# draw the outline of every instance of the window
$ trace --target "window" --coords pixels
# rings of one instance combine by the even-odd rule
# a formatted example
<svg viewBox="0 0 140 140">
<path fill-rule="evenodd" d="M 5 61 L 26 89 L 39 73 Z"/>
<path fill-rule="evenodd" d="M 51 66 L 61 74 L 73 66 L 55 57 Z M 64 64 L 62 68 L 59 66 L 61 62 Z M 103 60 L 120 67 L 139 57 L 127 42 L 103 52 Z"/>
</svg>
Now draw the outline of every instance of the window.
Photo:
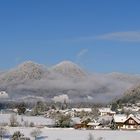
<svg viewBox="0 0 140 140">
<path fill-rule="evenodd" d="M 129 124 L 134 124 L 134 120 L 129 120 Z"/>
</svg>

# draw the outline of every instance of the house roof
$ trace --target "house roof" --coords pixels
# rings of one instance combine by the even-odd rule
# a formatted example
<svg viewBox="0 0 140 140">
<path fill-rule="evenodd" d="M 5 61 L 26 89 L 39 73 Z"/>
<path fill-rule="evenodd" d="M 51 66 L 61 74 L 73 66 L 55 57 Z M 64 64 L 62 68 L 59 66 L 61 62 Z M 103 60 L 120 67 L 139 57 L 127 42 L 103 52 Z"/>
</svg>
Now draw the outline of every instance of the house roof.
<svg viewBox="0 0 140 140">
<path fill-rule="evenodd" d="M 74 124 L 81 124 L 81 119 L 78 117 L 74 117 L 70 119 L 72 120 Z"/>
<path fill-rule="evenodd" d="M 126 116 L 124 115 L 115 115 L 114 117 L 114 121 L 117 123 L 124 123 L 126 120 Z"/>
<path fill-rule="evenodd" d="M 104 113 L 110 113 L 115 114 L 116 112 L 111 110 L 110 108 L 101 108 L 100 107 L 99 112 Z"/>
<path fill-rule="evenodd" d="M 72 111 L 80 112 L 84 111 L 87 112 L 91 112 L 93 110 L 90 108 L 72 108 Z"/>
<path fill-rule="evenodd" d="M 86 125 L 91 126 L 99 126 L 100 124 L 101 123 L 90 122 Z"/>
<path fill-rule="evenodd" d="M 140 124 L 140 120 L 136 117 L 134 115 L 130 114 L 128 117 L 125 115 L 115 115 L 114 117 L 114 121 L 117 123 L 124 123 L 131 118 L 137 122 L 139 124 Z"/>
<path fill-rule="evenodd" d="M 130 114 L 126 120 L 125 121 L 125 122 L 131 118 L 136 122 L 139 124 L 140 124 L 140 120 L 137 118 L 133 116 L 135 115 Z"/>
</svg>

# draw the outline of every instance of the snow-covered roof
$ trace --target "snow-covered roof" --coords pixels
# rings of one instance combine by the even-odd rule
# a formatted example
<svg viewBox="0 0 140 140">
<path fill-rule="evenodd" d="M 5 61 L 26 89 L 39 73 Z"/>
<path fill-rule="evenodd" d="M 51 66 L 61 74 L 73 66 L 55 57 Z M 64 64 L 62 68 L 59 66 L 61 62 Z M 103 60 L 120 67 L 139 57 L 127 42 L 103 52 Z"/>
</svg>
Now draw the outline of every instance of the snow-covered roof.
<svg viewBox="0 0 140 140">
<path fill-rule="evenodd" d="M 126 116 L 124 115 L 115 115 L 114 117 L 114 121 L 117 123 L 124 123 L 126 120 Z"/>
<path fill-rule="evenodd" d="M 139 124 L 140 124 L 140 120 L 136 117 L 133 116 L 135 115 L 130 114 L 126 121 L 131 118 L 137 122 Z"/>
<path fill-rule="evenodd" d="M 137 122 L 139 124 L 140 124 L 140 120 L 136 117 L 134 115 L 130 114 L 128 117 L 124 115 L 115 115 L 114 117 L 114 121 L 117 123 L 123 123 L 127 121 L 127 120 L 131 118 Z"/>
<path fill-rule="evenodd" d="M 101 108 L 100 107 L 99 112 L 106 113 L 115 113 L 113 114 L 117 113 L 113 111 L 109 108 Z"/>
<path fill-rule="evenodd" d="M 93 110 L 90 108 L 72 108 L 72 111 L 80 112 L 84 111 L 87 112 L 91 112 Z"/>
<path fill-rule="evenodd" d="M 99 126 L 100 124 L 101 123 L 90 122 L 86 125 L 91 126 Z"/>
<path fill-rule="evenodd" d="M 74 124 L 80 124 L 81 123 L 81 119 L 78 117 L 74 117 L 70 119 L 72 120 Z"/>
</svg>

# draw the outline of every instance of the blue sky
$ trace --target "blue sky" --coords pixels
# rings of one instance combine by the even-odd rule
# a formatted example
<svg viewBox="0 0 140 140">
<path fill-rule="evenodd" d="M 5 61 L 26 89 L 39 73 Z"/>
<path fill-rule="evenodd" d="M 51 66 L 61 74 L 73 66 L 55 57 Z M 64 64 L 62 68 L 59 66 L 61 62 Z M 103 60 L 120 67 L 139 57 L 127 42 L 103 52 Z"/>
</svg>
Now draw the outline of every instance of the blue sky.
<svg viewBox="0 0 140 140">
<path fill-rule="evenodd" d="M 11 68 L 25 61 L 30 60 L 50 66 L 64 60 L 70 60 L 78 64 L 85 69 L 92 72 L 114 72 L 114 71 L 130 73 L 140 73 L 140 7 L 139 9 L 140 1 L 138 0 L 74 0 L 25 0 L 21 1 L 17 0 L 0 0 L 0 68 L 2 70 Z"/>
</svg>

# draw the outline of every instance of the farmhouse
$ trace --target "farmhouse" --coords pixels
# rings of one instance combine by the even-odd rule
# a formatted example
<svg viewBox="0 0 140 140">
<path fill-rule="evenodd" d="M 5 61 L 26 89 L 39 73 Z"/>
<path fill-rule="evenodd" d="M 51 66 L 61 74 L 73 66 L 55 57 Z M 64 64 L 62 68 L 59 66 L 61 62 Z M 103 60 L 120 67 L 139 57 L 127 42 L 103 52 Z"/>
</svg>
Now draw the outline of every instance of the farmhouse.
<svg viewBox="0 0 140 140">
<path fill-rule="evenodd" d="M 113 116 L 117 113 L 113 111 L 109 108 L 100 108 L 99 110 L 100 116 L 105 116 L 106 115 Z"/>
<path fill-rule="evenodd" d="M 100 123 L 96 122 L 89 122 L 87 125 L 88 129 L 101 129 L 101 127 L 102 127 Z"/>
<path fill-rule="evenodd" d="M 129 130 L 133 129 L 131 130 L 136 129 L 140 129 L 140 120 L 138 118 L 131 114 L 132 115 L 127 116 L 129 117 L 125 116 L 120 116 L 118 115 L 114 116 L 113 123 L 114 123 L 116 128 L 119 129 Z"/>
<path fill-rule="evenodd" d="M 77 129 L 87 128 L 87 124 L 85 122 L 81 121 L 82 120 L 78 117 L 74 117 L 73 119 L 72 117 L 73 126 L 76 130 Z"/>
<path fill-rule="evenodd" d="M 92 109 L 90 108 L 72 108 L 72 111 L 79 112 L 83 112 L 81 111 L 88 112 L 92 112 Z"/>
</svg>

